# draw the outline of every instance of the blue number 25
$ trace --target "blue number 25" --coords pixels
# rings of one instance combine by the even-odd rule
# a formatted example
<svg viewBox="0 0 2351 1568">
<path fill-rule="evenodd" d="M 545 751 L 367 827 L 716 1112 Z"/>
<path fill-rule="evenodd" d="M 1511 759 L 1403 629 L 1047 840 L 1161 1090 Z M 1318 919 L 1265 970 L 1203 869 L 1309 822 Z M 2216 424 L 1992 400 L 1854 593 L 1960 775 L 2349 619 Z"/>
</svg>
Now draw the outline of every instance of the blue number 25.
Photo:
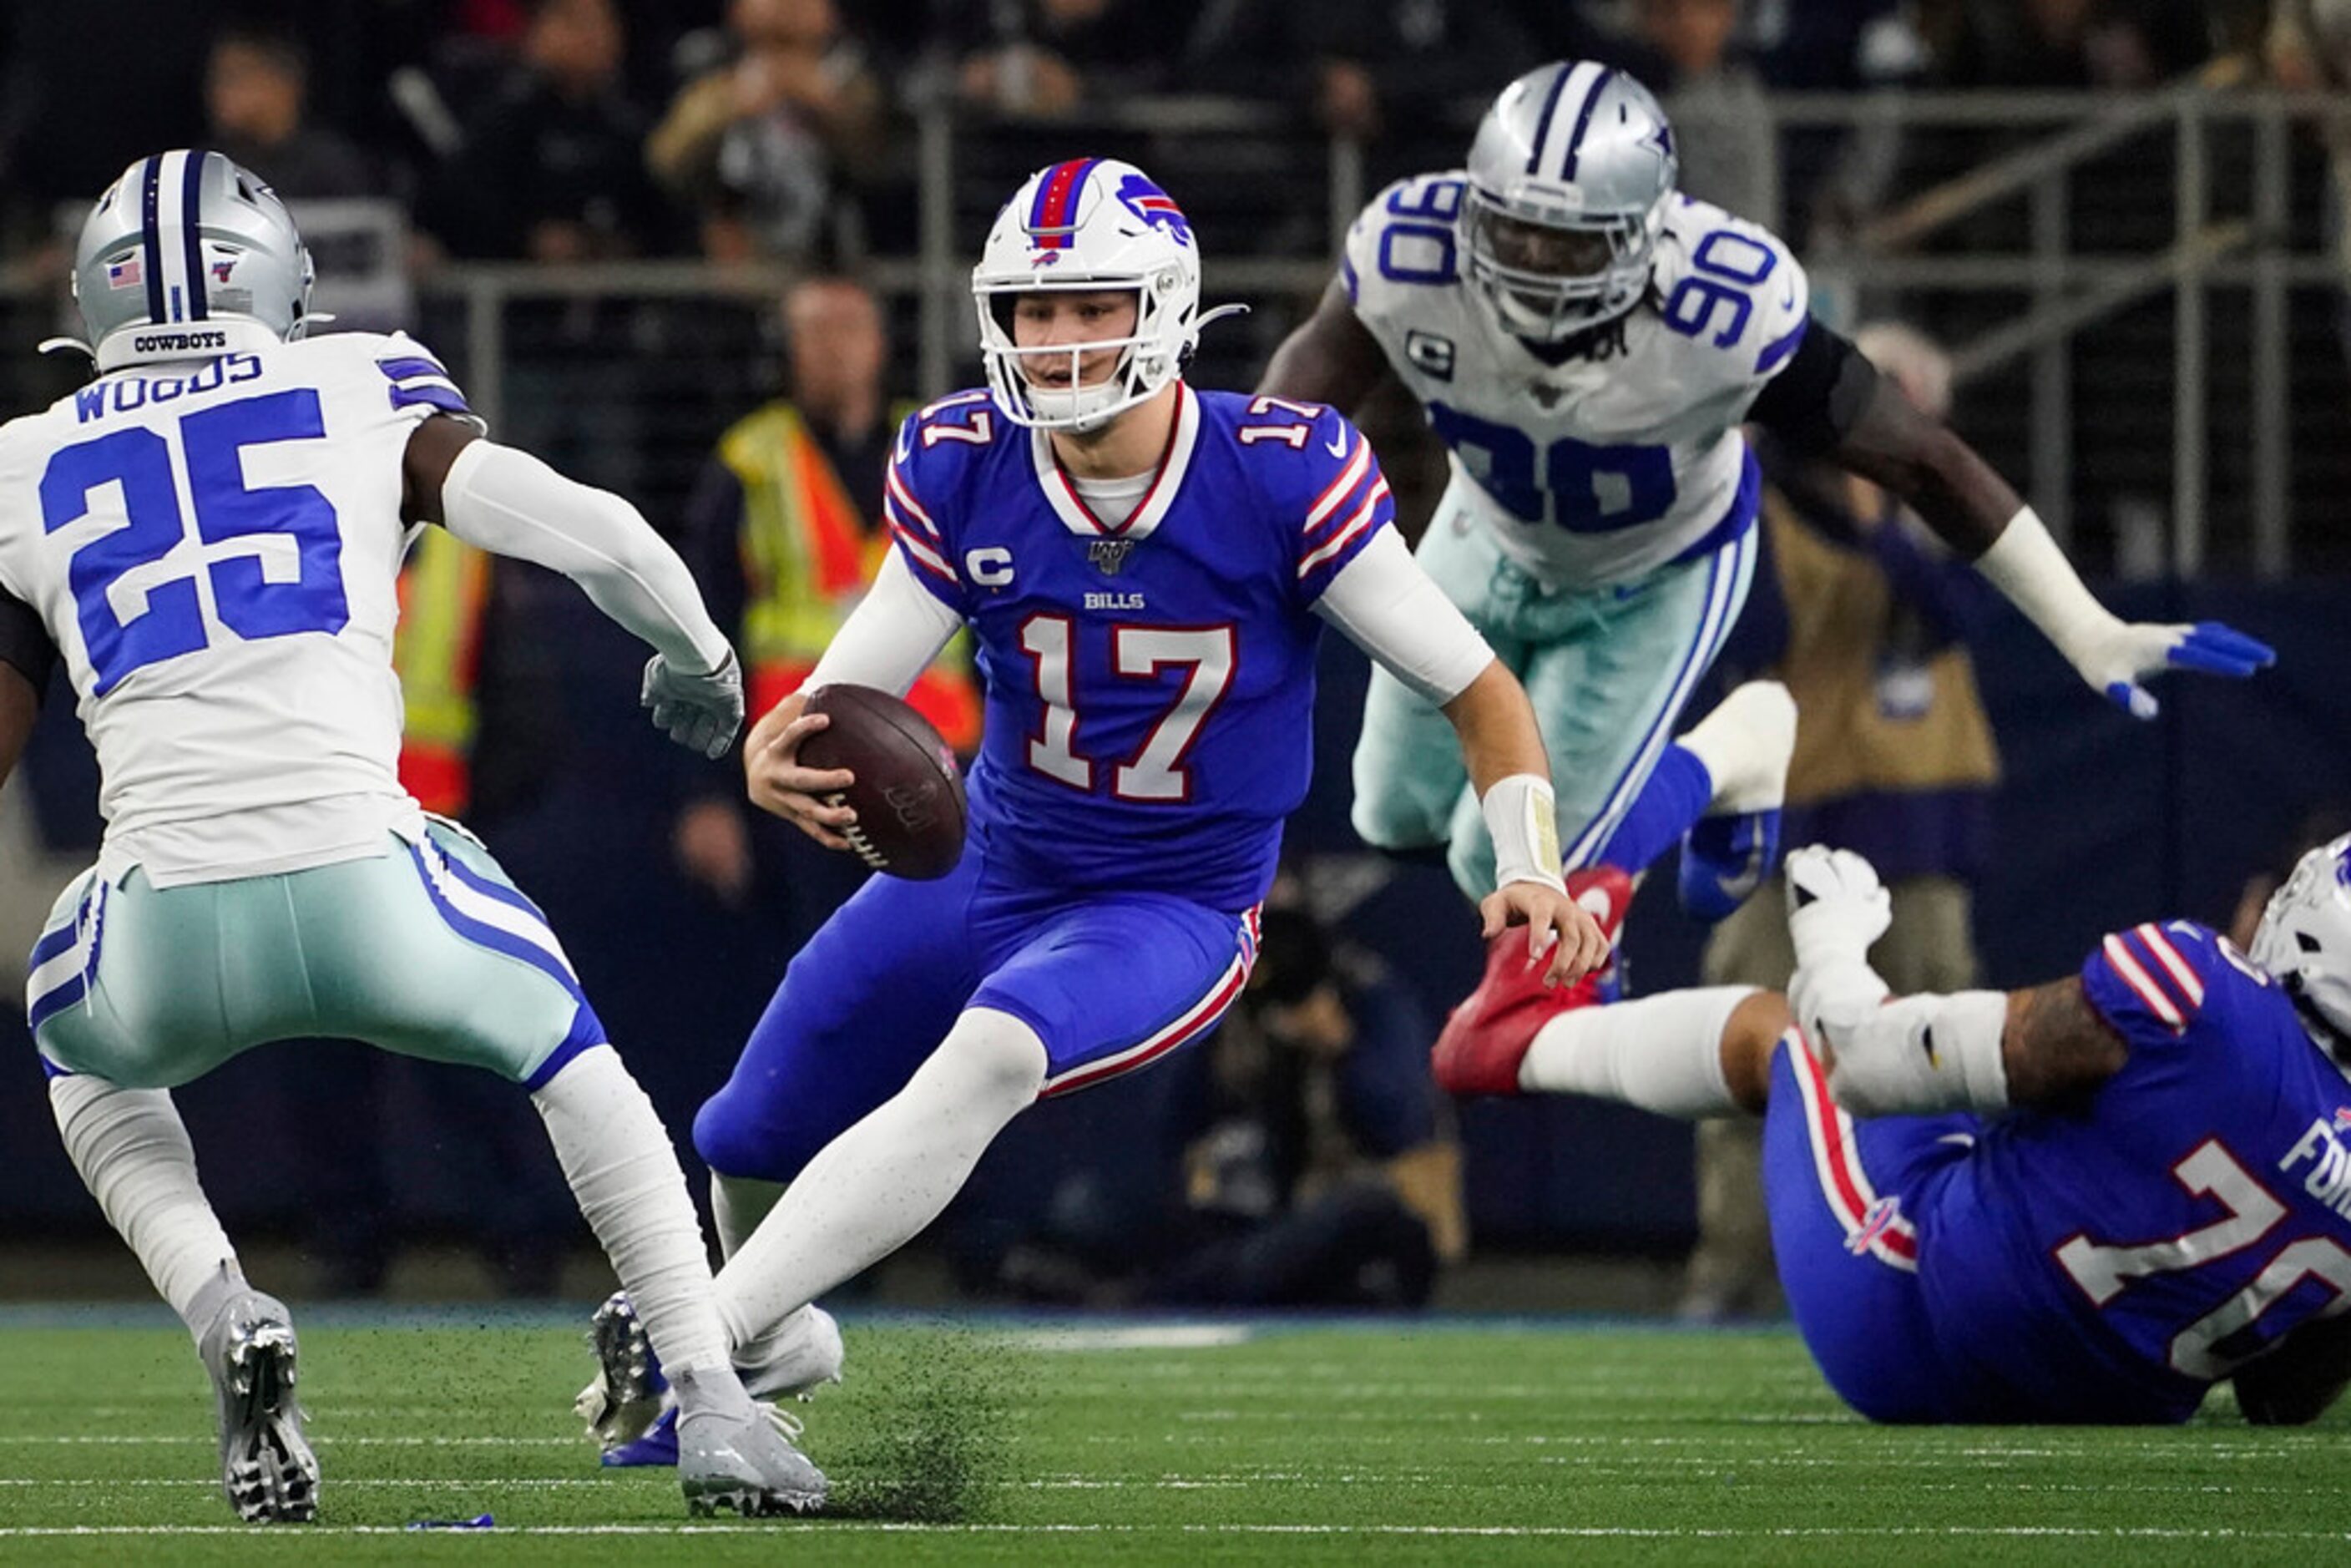
<svg viewBox="0 0 2351 1568">
<path fill-rule="evenodd" d="M 178 428 L 198 539 L 205 546 L 278 533 L 291 536 L 298 563 L 293 581 L 270 581 L 256 553 L 219 554 L 184 575 L 156 577 L 137 592 L 118 590 L 127 575 L 162 560 L 187 538 L 166 437 L 152 429 L 132 426 L 60 450 L 52 458 L 39 487 L 45 531 L 52 534 L 89 516 L 91 491 L 118 482 L 126 522 L 83 545 L 71 558 L 68 578 L 99 695 L 141 667 L 202 650 L 208 638 L 193 572 L 201 569 L 209 579 L 219 620 L 227 630 L 246 639 L 340 631 L 350 618 L 340 567 L 340 535 L 332 504 L 311 485 L 251 488 L 242 476 L 245 448 L 277 442 L 321 438 L 325 432 L 317 392 L 302 387 L 253 397 L 190 413 Z"/>
</svg>

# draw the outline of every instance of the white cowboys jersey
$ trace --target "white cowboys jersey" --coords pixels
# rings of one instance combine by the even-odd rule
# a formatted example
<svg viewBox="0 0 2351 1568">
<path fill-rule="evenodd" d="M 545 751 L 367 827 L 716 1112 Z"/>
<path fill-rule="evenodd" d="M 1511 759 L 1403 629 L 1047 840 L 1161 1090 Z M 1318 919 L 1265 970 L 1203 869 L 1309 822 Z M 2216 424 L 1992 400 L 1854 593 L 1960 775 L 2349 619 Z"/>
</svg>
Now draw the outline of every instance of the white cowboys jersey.
<svg viewBox="0 0 2351 1568">
<path fill-rule="evenodd" d="M 62 654 L 100 766 L 107 838 L 99 866 L 110 881 L 141 863 L 156 887 L 286 871 L 378 852 L 389 830 L 421 831 L 421 811 L 396 779 L 403 709 L 392 660 L 397 574 L 409 535 L 400 517 L 404 447 L 415 425 L 438 411 L 471 417 L 443 367 L 406 337 L 348 332 L 212 359 L 132 367 L 108 374 L 42 412 L 0 426 L 0 586 L 37 611 Z"/>
<path fill-rule="evenodd" d="M 1348 234 L 1342 276 L 1358 315 L 1449 449 L 1457 490 L 1467 494 L 1510 558 L 1552 588 L 1586 588 L 1625 581 L 1730 538 L 1751 523 L 1759 485 L 1739 426 L 1758 392 L 1796 350 L 1809 316 L 1803 268 L 1775 235 L 1710 204 L 1674 195 L 1652 265 L 1650 297 L 1625 319 L 1621 354 L 1602 350 L 1553 368 L 1500 327 L 1465 277 L 1455 232 L 1465 181 L 1459 171 L 1398 181 L 1366 207 Z"/>
</svg>

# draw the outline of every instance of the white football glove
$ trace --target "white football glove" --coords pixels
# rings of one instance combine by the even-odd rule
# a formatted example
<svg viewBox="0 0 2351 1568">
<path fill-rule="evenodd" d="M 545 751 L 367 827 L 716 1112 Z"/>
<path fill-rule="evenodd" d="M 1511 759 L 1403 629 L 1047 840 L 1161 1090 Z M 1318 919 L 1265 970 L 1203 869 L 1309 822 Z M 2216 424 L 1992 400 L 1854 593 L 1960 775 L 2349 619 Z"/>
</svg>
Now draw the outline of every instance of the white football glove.
<svg viewBox="0 0 2351 1568">
<path fill-rule="evenodd" d="M 647 662 L 640 705 L 652 710 L 653 723 L 680 745 L 716 760 L 730 748 L 745 716 L 745 703 L 739 663 L 730 648 L 721 665 L 707 673 L 687 673 L 677 668 L 658 653 Z"/>
<path fill-rule="evenodd" d="M 2186 668 L 2242 679 L 2274 661 L 2269 647 L 2216 622 L 2188 624 L 2132 623 L 2116 621 L 2093 634 L 2078 636 L 2064 651 L 2085 683 L 2138 719 L 2153 718 L 2160 706 L 2141 684 L 2149 677 L 2170 669 Z"/>
<path fill-rule="evenodd" d="M 1789 853 L 1784 863 L 1791 934 L 1798 964 L 1789 987 L 1789 999 L 1799 1024 L 1817 1045 L 1824 1041 L 1830 1028 L 1853 1025 L 1888 996 L 1889 988 L 1867 963 L 1867 949 L 1887 931 L 1891 917 L 1890 896 L 1868 861 L 1854 852 L 1813 844 Z"/>
</svg>

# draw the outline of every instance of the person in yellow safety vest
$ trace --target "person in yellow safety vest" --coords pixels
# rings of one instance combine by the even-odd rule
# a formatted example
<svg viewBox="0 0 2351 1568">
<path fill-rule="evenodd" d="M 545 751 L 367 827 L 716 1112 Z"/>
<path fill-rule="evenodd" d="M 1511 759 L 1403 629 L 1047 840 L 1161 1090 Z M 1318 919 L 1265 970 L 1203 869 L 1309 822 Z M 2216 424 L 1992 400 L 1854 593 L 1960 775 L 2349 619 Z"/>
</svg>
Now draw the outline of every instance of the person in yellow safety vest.
<svg viewBox="0 0 2351 1568">
<path fill-rule="evenodd" d="M 465 814 L 470 806 L 472 747 L 477 720 L 475 690 L 492 567 L 490 556 L 441 528 L 423 528 L 398 580 L 399 618 L 394 644 L 394 667 L 401 683 L 405 718 L 398 773 L 402 783 L 427 810 L 450 817 Z"/>
<path fill-rule="evenodd" d="M 746 666 L 749 718 L 755 718 L 801 685 L 872 577 L 888 548 L 881 496 L 897 419 L 882 389 L 888 348 L 882 309 L 873 295 L 855 280 L 828 277 L 801 281 L 782 301 L 789 370 L 789 394 L 747 414 L 722 435 L 688 505 L 679 547 L 695 570 L 714 616 L 734 634 Z M 741 807 L 740 778 L 730 769 L 681 812 L 674 844 L 686 873 L 730 904 L 743 903 L 753 876 L 752 830 Z M 982 703 L 960 638 L 906 695 L 958 752 L 969 753 L 978 737 Z"/>
</svg>

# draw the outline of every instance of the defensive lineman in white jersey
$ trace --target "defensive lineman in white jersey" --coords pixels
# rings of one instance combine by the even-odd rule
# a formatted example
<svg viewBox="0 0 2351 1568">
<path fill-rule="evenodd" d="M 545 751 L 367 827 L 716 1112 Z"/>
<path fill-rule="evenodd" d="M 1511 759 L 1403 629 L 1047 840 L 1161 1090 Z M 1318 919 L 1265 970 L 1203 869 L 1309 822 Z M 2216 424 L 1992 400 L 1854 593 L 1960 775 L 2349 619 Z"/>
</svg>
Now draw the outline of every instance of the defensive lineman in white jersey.
<svg viewBox="0 0 2351 1568">
<path fill-rule="evenodd" d="M 1259 392 L 1356 408 L 1385 375 L 1400 379 L 1450 450 L 1452 475 L 1417 556 L 1522 679 L 1546 733 L 1567 867 L 1643 864 L 1686 829 L 1683 896 L 1702 914 L 1724 914 L 1769 870 L 1792 710 L 1779 687 L 1744 687 L 1679 744 L 1668 744 L 1684 704 L 1737 616 L 1751 573 L 1759 479 L 1740 424 L 1762 424 L 1800 454 L 1828 457 L 1899 495 L 2016 603 L 2095 687 L 2142 717 L 2156 707 L 2139 682 L 2170 664 L 2242 675 L 2270 660 L 2269 650 L 2221 626 L 2126 625 L 2099 605 L 2015 493 L 1959 438 L 1908 404 L 1845 340 L 1810 315 L 1803 268 L 1771 232 L 1674 190 L 1678 164 L 1671 129 L 1652 95 L 1625 73 L 1592 62 L 1556 62 L 1528 73 L 1504 89 L 1480 126 L 1466 169 L 1400 181 L 1368 205 L 1349 234 L 1340 276 L 1268 367 Z M 1491 852 L 1427 706 L 1375 669 L 1354 769 L 1358 833 L 1383 850 L 1445 848 L 1457 878 L 1474 898 L 1490 885 Z"/>
<path fill-rule="evenodd" d="M 98 378 L 46 411 L 0 426 L 0 777 L 19 757 L 50 669 L 60 654 L 100 763 L 107 832 L 98 863 L 65 892 L 32 956 L 28 1009 L 67 1151 L 100 1205 L 191 1330 L 218 1392 L 225 1493 L 249 1521 L 314 1518 L 319 1474 L 295 1398 L 296 1338 L 284 1304 L 249 1286 L 204 1192 L 170 1092 L 249 1047 L 289 1037 L 349 1036 L 410 1055 L 482 1065 L 528 1088 L 585 1214 L 655 1336 L 695 1364 L 695 1416 L 681 1416 L 681 1479 L 695 1511 L 798 1510 L 821 1500 L 824 1481 L 750 1400 L 729 1365 L 700 1229 L 665 1131 L 614 1052 L 540 914 L 462 827 L 425 816 L 395 779 L 402 706 L 391 660 L 398 566 L 415 528 L 437 523 L 473 543 L 569 573 L 605 612 L 654 645 L 644 696 L 673 737 L 715 757 L 728 747 L 743 716 L 738 668 L 681 562 L 628 504 L 487 440 L 440 363 L 404 336 L 308 336 L 311 263 L 283 206 L 260 180 L 216 152 L 170 152 L 135 162 L 99 202 L 81 232 L 73 282 Z"/>
</svg>

